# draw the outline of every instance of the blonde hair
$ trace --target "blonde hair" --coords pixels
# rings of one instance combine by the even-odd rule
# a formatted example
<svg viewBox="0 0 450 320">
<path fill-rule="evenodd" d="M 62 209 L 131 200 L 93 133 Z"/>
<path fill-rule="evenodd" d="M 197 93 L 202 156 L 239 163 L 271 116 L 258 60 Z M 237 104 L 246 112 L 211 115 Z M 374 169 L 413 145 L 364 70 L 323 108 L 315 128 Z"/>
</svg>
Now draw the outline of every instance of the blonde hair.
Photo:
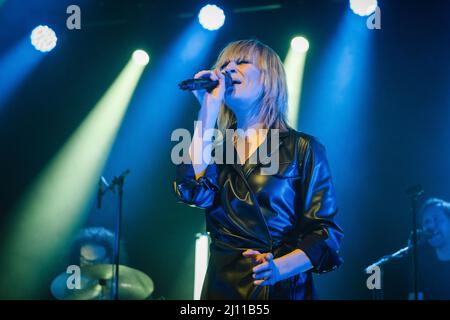
<svg viewBox="0 0 450 320">
<path fill-rule="evenodd" d="M 284 67 L 278 55 L 268 46 L 257 40 L 252 39 L 250 40 L 241 40 L 229 43 L 221 52 L 213 68 L 219 68 L 225 63 L 231 60 L 246 60 L 251 62 L 260 69 L 261 73 L 263 89 L 261 94 L 253 110 L 253 119 L 257 119 L 262 121 L 266 129 L 276 128 L 282 130 L 287 130 L 287 125 L 286 116 L 288 101 L 287 85 Z M 223 104 L 220 110 L 217 122 L 218 128 L 223 132 L 234 124 L 236 120 L 234 115 L 230 108 Z"/>
</svg>

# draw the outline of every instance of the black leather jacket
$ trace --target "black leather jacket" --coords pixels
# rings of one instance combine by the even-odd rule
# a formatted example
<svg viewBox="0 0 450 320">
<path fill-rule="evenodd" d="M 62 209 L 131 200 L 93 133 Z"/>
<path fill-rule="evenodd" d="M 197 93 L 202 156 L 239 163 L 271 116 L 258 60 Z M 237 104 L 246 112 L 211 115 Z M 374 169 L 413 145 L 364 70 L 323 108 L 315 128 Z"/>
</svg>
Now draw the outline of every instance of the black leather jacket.
<svg viewBox="0 0 450 320">
<path fill-rule="evenodd" d="M 323 273 L 336 269 L 343 262 L 338 253 L 343 233 L 335 221 L 337 210 L 334 190 L 324 147 L 313 137 L 291 129 L 280 133 L 279 145 L 273 152 L 279 152 L 279 169 L 276 175 L 260 175 L 261 163 L 251 164 L 247 161 L 244 165 L 216 164 L 209 165 L 204 176 L 196 180 L 192 164 L 180 164 L 177 169 L 177 178 L 174 184 L 176 194 L 179 200 L 193 206 L 206 209 L 207 230 L 211 235 L 210 258 L 202 293 L 202 299 L 315 299 L 316 295 L 312 279 L 312 272 Z M 275 258 L 291 252 L 297 248 L 303 250 L 312 262 L 313 270 L 279 282 L 272 286 L 254 286 L 252 276 L 252 264 L 250 259 L 242 256 L 242 252 L 249 249 L 273 253 Z"/>
</svg>

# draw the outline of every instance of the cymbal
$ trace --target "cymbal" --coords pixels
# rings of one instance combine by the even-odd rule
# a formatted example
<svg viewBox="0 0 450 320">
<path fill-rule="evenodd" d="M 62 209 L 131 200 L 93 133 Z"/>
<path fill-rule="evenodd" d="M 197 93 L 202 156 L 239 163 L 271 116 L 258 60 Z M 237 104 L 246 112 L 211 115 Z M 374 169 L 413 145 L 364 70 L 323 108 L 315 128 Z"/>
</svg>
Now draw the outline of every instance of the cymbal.
<svg viewBox="0 0 450 320">
<path fill-rule="evenodd" d="M 62 273 L 54 279 L 51 285 L 51 292 L 56 299 L 63 300 L 92 300 L 96 299 L 103 300 L 113 299 L 113 284 L 114 265 L 108 264 L 100 264 L 98 265 L 85 266 L 80 268 L 80 289 L 69 289 L 67 283 L 68 278 L 73 276 L 73 274 Z M 142 300 L 150 296 L 154 289 L 153 281 L 144 273 L 138 270 L 123 265 L 119 265 L 119 286 L 118 295 L 120 300 Z"/>
</svg>

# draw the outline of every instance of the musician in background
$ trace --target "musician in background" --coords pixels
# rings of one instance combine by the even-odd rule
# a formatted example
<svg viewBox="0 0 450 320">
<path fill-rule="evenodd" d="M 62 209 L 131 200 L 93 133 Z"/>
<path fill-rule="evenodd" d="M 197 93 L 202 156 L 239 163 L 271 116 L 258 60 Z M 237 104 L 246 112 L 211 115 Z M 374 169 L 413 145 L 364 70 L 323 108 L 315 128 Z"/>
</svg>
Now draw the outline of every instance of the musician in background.
<svg viewBox="0 0 450 320">
<path fill-rule="evenodd" d="M 90 227 L 81 230 L 75 239 L 72 247 L 70 259 L 72 264 L 80 265 L 80 267 L 98 264 L 112 264 L 114 257 L 114 234 L 110 231 L 102 227 Z"/>
<path fill-rule="evenodd" d="M 54 298 L 61 300 L 105 300 L 117 298 L 114 294 L 114 282 L 116 273 L 113 271 L 115 252 L 115 234 L 108 230 L 102 227 L 89 227 L 81 230 L 75 238 L 69 252 L 69 262 L 70 266 L 76 265 L 80 267 L 79 280 L 76 280 L 77 274 L 65 271 L 56 277 L 51 283 L 50 290 Z M 154 284 L 150 277 L 141 271 L 126 266 L 128 258 L 124 249 L 123 243 L 120 244 L 120 271 L 118 280 L 119 287 L 117 299 L 128 299 L 135 300 L 152 299 L 151 295 L 154 289 Z M 76 286 L 78 281 L 78 288 L 68 286 L 69 284 Z"/>
<path fill-rule="evenodd" d="M 419 263 L 419 277 L 420 289 L 423 293 L 424 300 L 437 299 L 450 299 L 450 203 L 440 199 L 432 198 L 425 201 L 420 210 L 422 226 L 423 231 L 426 236 L 426 245 L 422 247 L 419 253 L 420 262 Z"/>
</svg>

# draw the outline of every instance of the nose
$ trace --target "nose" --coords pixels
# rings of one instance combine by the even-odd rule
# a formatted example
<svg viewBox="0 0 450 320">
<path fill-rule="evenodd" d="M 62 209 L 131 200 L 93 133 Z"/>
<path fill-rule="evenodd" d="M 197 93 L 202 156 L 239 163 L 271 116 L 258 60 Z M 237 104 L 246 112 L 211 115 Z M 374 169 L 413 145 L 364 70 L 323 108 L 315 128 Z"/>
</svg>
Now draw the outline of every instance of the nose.
<svg viewBox="0 0 450 320">
<path fill-rule="evenodd" d="M 237 66 L 236 62 L 232 61 L 230 62 L 226 65 L 224 72 L 225 71 L 231 73 L 235 73 L 237 68 Z"/>
</svg>

